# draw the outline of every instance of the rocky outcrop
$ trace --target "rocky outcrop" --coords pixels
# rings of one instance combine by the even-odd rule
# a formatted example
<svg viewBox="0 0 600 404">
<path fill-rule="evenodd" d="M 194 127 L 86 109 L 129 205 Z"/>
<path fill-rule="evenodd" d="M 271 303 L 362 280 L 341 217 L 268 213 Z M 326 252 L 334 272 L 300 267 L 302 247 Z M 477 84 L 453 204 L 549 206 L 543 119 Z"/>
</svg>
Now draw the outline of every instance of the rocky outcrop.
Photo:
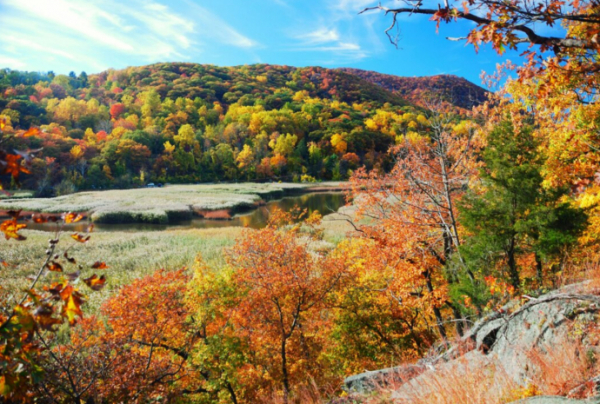
<svg viewBox="0 0 600 404">
<path fill-rule="evenodd" d="M 573 343 L 574 338 L 585 345 L 585 352 L 597 352 L 596 342 L 588 341 L 582 333 L 575 335 L 573 326 L 581 328 L 595 321 L 600 308 L 600 296 L 585 291 L 589 288 L 584 284 L 578 284 L 535 298 L 526 297 L 522 302 L 513 302 L 502 309 L 477 322 L 465 336 L 449 350 L 429 360 L 422 360 L 415 365 L 392 368 L 355 375 L 346 379 L 344 387 L 348 392 L 364 394 L 380 387 L 392 386 L 393 390 L 391 397 L 395 402 L 408 403 L 416 391 L 424 395 L 437 384 L 431 381 L 443 374 L 464 375 L 473 370 L 484 371 L 491 367 L 502 370 L 502 372 L 490 372 L 489 388 L 493 389 L 502 385 L 501 381 L 492 379 L 500 376 L 517 386 L 528 386 L 535 372 L 540 372 L 532 361 L 531 352 L 539 352 L 551 354 L 553 350 L 561 350 Z M 543 404 L 564 403 L 596 403 L 596 401 L 579 401 L 556 397 L 538 397 L 520 401 L 519 403 Z M 600 392 L 600 378 L 598 382 L 591 380 L 580 387 L 580 391 L 574 390 L 572 395 L 580 397 L 585 389 L 587 395 L 591 391 Z"/>
<path fill-rule="evenodd" d="M 581 400 L 571 399 L 563 397 L 557 396 L 539 396 L 525 399 L 512 403 L 515 404 L 600 404 L 600 400 L 596 399 L 585 400 Z"/>
</svg>

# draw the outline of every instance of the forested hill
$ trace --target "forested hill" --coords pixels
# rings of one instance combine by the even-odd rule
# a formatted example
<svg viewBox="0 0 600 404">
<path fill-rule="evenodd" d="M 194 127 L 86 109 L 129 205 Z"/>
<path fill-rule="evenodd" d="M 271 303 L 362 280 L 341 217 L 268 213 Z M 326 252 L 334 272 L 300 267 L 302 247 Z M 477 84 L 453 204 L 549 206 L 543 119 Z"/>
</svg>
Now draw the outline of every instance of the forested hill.
<svg viewBox="0 0 600 404">
<path fill-rule="evenodd" d="M 341 68 L 339 70 L 359 77 L 369 82 L 377 85 L 398 95 L 409 102 L 419 105 L 423 105 L 423 100 L 440 98 L 445 101 L 455 106 L 465 109 L 469 109 L 484 102 L 486 99 L 488 91 L 481 87 L 461 77 L 453 75 L 441 75 L 418 77 L 403 77 L 350 68 Z"/>
<path fill-rule="evenodd" d="M 264 64 L 229 67 L 183 63 L 162 63 L 119 70 L 110 69 L 99 74 L 73 73 L 68 75 L 0 70 L 0 117 L 7 132 L 39 127 L 37 136 L 12 138 L 9 148 L 16 150 L 37 149 L 36 154 L 21 153 L 32 166 L 26 185 L 42 194 L 96 188 L 137 186 L 149 182 L 181 182 L 284 179 L 288 180 L 345 179 L 359 166 L 389 168 L 391 160 L 387 150 L 409 132 L 428 132 L 426 111 L 405 100 L 399 91 L 394 92 L 371 80 L 377 73 L 352 74 L 346 71 L 316 67 L 299 68 Z M 409 98 L 415 98 L 415 91 L 454 91 L 447 87 L 433 86 L 429 89 L 419 82 Z"/>
</svg>

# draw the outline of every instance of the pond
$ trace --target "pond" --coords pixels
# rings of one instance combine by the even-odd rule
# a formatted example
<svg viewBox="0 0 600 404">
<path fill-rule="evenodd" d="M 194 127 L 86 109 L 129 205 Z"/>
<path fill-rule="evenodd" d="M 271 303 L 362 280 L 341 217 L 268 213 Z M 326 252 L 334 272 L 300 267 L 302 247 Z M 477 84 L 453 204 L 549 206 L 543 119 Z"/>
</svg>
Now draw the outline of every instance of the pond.
<svg viewBox="0 0 600 404">
<path fill-rule="evenodd" d="M 138 224 L 134 223 L 122 224 L 95 224 L 94 231 L 108 232 L 113 231 L 159 231 L 173 229 L 211 228 L 234 227 L 240 227 L 261 228 L 266 226 L 271 211 L 278 208 L 287 212 L 296 206 L 302 209 L 307 209 L 309 213 L 317 211 L 324 216 L 336 211 L 345 204 L 345 195 L 341 192 L 324 192 L 320 193 L 310 193 L 298 196 L 285 197 L 281 199 L 269 201 L 265 205 L 244 213 L 236 214 L 231 220 L 213 220 L 197 218 L 173 224 L 160 225 L 156 224 Z M 85 220 L 77 223 L 65 226 L 66 231 L 85 232 L 90 222 Z M 55 230 L 55 224 L 48 223 L 44 224 L 39 224 L 28 222 L 28 229 L 51 231 Z"/>
</svg>

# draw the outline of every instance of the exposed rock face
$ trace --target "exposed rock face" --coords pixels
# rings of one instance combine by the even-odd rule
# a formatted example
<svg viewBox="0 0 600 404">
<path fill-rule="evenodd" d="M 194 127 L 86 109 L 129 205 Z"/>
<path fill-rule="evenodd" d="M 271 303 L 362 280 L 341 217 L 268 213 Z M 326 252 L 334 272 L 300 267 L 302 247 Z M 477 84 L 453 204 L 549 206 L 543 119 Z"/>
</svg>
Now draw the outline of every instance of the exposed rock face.
<svg viewBox="0 0 600 404">
<path fill-rule="evenodd" d="M 537 397 L 533 397 L 515 402 L 512 404 L 596 404 L 600 403 L 600 400 L 593 399 L 591 400 L 578 400 L 555 396 L 539 396 Z"/>
<path fill-rule="evenodd" d="M 441 355 L 428 361 L 423 360 L 413 366 L 392 368 L 356 375 L 346 379 L 344 389 L 360 393 L 368 392 L 379 386 L 392 385 L 394 390 L 391 397 L 401 403 L 410 402 L 411 395 L 416 391 L 427 393 L 426 389 L 432 389 L 434 379 L 445 372 L 457 375 L 468 374 L 469 370 L 478 369 L 484 370 L 490 366 L 502 369 L 502 377 L 511 379 L 515 386 L 527 386 L 537 368 L 528 354 L 534 351 L 548 352 L 566 347 L 573 343 L 572 324 L 585 324 L 596 320 L 596 315 L 600 310 L 600 296 L 581 293 L 585 285 L 574 285 L 529 301 L 520 307 L 514 302 L 504 308 L 501 312 L 495 313 L 479 321 L 458 344 Z M 596 403 L 596 401 L 585 401 L 569 400 L 558 397 L 537 397 L 518 402 L 528 404 L 581 403 Z M 491 371 L 490 390 L 501 384 L 492 379 L 497 376 Z M 587 384 L 593 383 L 598 393 L 598 383 L 591 379 Z M 596 346 L 590 346 L 587 350 L 595 350 Z"/>
</svg>

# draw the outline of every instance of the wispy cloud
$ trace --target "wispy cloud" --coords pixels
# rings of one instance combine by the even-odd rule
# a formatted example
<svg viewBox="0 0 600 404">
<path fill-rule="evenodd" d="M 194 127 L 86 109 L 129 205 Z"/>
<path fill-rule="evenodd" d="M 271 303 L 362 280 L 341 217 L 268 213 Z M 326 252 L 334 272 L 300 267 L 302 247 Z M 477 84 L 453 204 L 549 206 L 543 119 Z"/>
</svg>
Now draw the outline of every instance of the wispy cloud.
<svg viewBox="0 0 600 404">
<path fill-rule="evenodd" d="M 21 69 L 25 67 L 25 64 L 21 61 L 17 59 L 10 57 L 0 55 L 0 66 L 2 65 L 7 66 L 11 66 L 16 69 Z"/>
<path fill-rule="evenodd" d="M 315 52 L 328 53 L 328 61 L 322 63 L 327 64 L 334 64 L 338 62 L 350 62 L 363 59 L 368 56 L 368 52 L 364 51 L 359 43 L 347 38 L 341 36 L 336 28 L 320 27 L 313 31 L 306 33 L 297 34 L 294 38 L 297 43 L 293 46 L 289 47 L 289 50 L 301 52 Z"/>
<path fill-rule="evenodd" d="M 305 52 L 316 52 L 327 53 L 327 60 L 320 63 L 327 64 L 346 64 L 360 61 L 371 55 L 373 51 L 380 48 L 379 44 L 380 40 L 375 36 L 371 34 L 372 28 L 368 24 L 372 20 L 367 16 L 357 16 L 364 8 L 378 4 L 372 0 L 325 0 L 319 8 L 315 20 L 307 24 L 305 20 L 299 23 L 297 31 L 290 36 L 294 42 L 289 48 L 291 50 Z M 307 31 L 306 26 L 313 27 Z"/>
<path fill-rule="evenodd" d="M 339 41 L 340 36 L 336 29 L 321 28 L 314 31 L 305 34 L 301 34 L 297 36 L 298 39 L 303 40 L 309 44 L 317 44 L 335 41 Z"/>
<path fill-rule="evenodd" d="M 26 0 L 0 0 L 2 11 L 0 15 L 0 51 L 6 55 L 1 64 L 20 69 L 33 57 L 51 60 L 66 59 L 79 61 L 88 59 L 87 66 L 103 68 L 108 52 L 112 55 L 111 59 L 120 57 L 124 60 L 132 60 L 138 64 L 164 60 L 186 60 L 193 54 L 200 55 L 204 44 L 210 42 L 246 49 L 251 49 L 259 44 L 245 36 L 214 14 L 203 8 L 192 3 L 185 7 L 185 13 L 179 12 L 173 5 L 184 2 L 162 3 L 156 0 L 129 0 L 125 2 L 117 0 Z"/>
<path fill-rule="evenodd" d="M 199 6 L 191 1 L 187 0 L 186 3 L 188 12 L 195 22 L 195 31 L 203 36 L 216 39 L 221 43 L 231 45 L 236 47 L 248 49 L 260 46 L 258 43 L 237 31 L 237 30 L 226 22 L 203 7 Z"/>
</svg>

